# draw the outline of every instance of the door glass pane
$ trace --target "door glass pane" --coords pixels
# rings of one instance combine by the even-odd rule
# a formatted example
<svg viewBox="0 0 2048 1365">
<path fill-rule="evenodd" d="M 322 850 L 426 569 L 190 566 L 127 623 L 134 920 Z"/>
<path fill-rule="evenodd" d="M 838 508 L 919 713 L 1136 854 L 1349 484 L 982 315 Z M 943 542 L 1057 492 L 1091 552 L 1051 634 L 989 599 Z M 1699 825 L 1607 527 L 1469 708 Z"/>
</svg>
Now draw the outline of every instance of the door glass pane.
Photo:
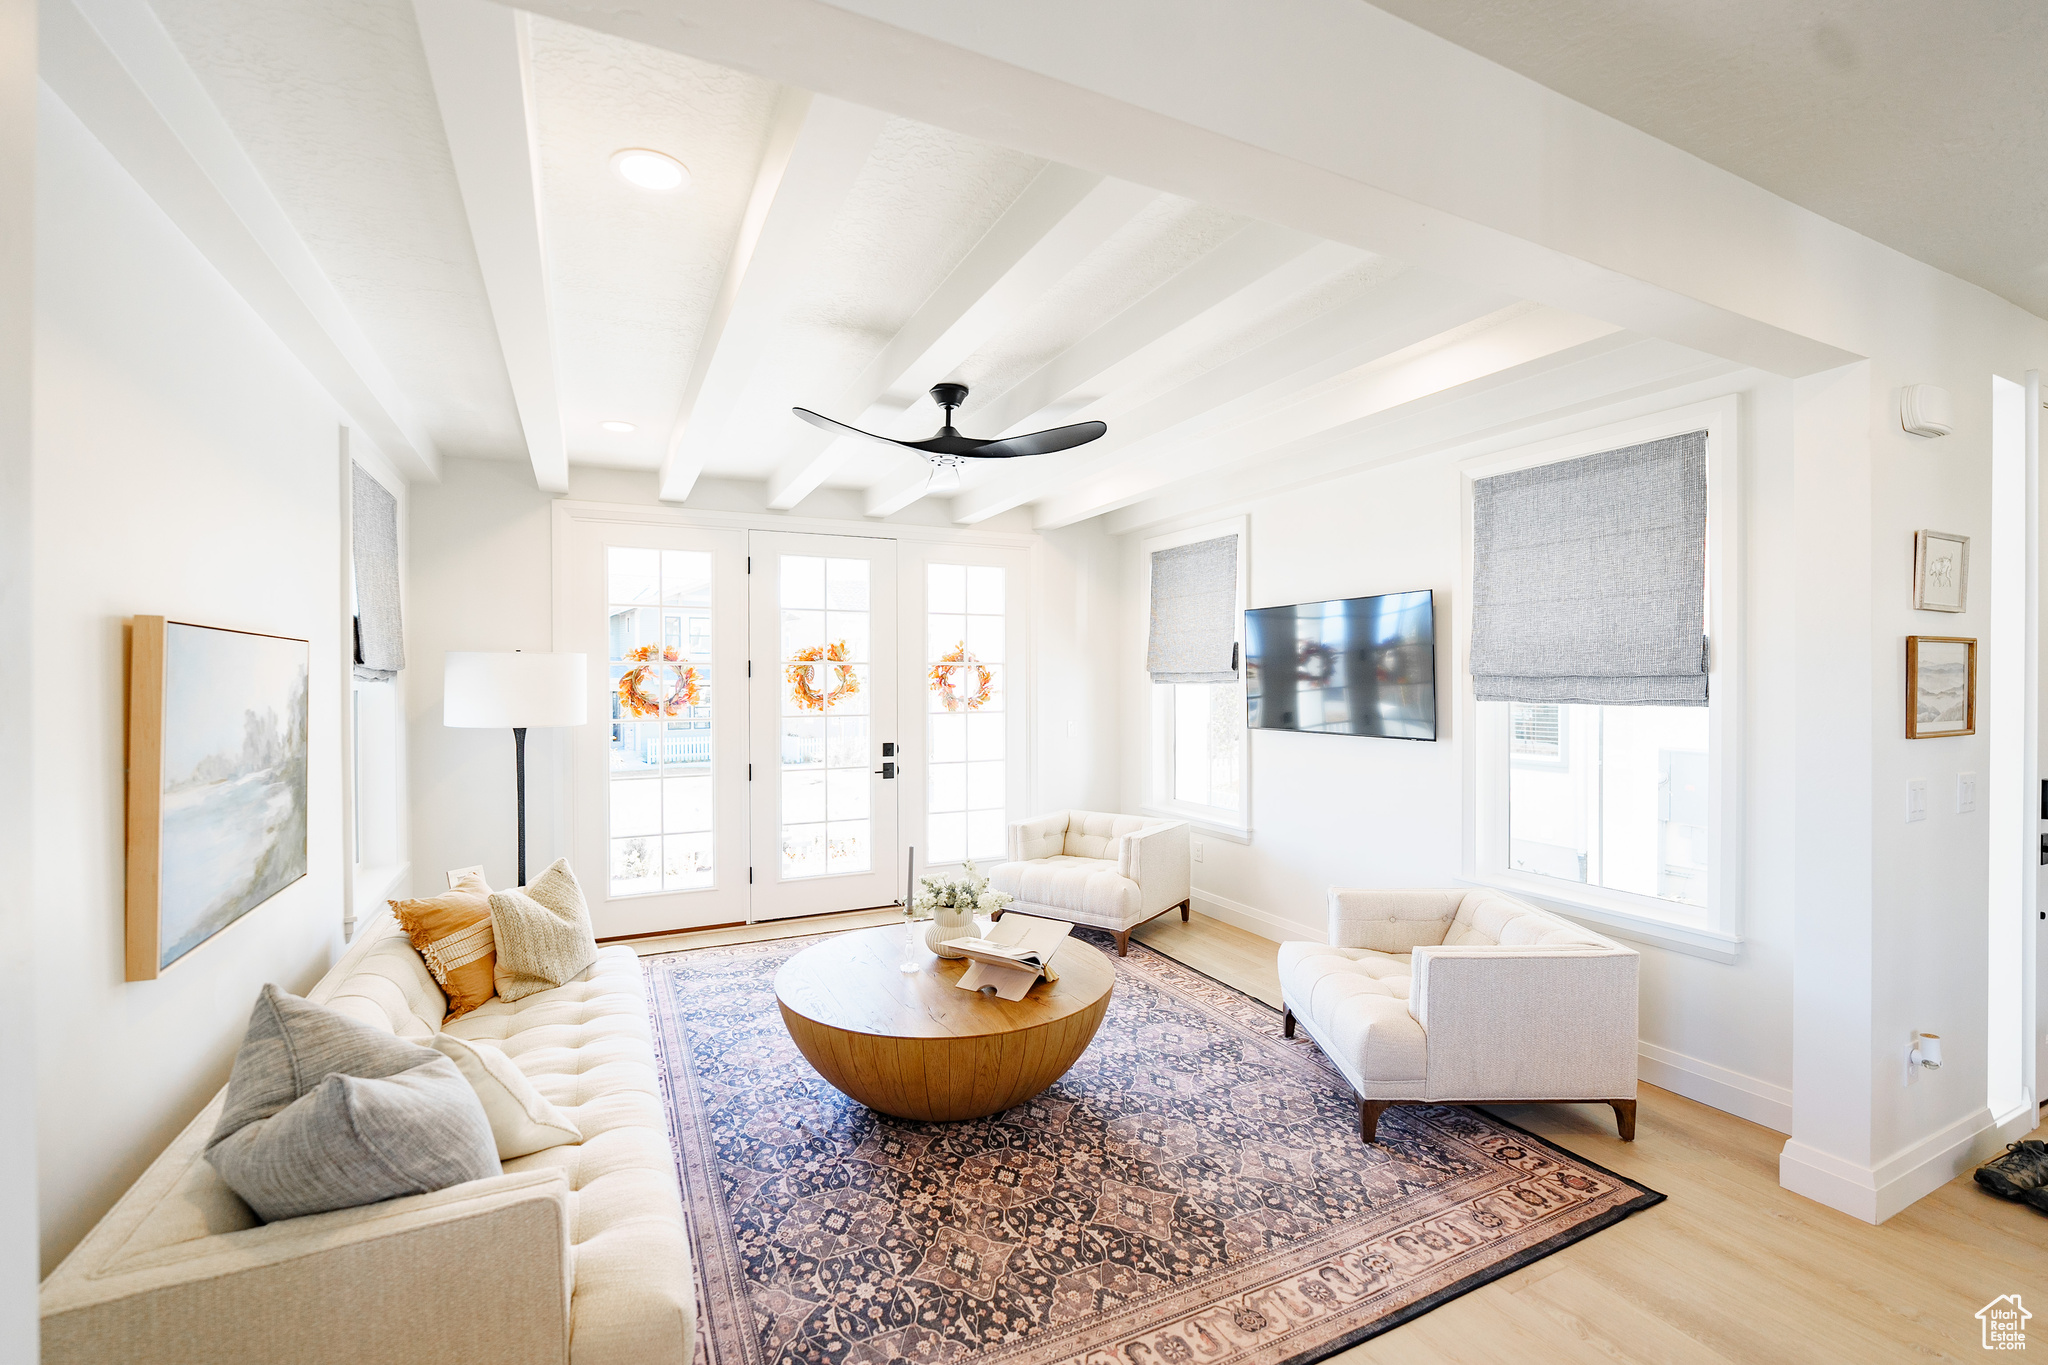
<svg viewBox="0 0 2048 1365">
<path fill-rule="evenodd" d="M 1007 823 L 1006 710 L 1001 664 L 1005 656 L 1006 571 L 999 567 L 933 564 L 927 566 L 926 675 L 928 721 L 926 834 L 930 864 L 947 864 L 971 858 L 987 863 L 1003 858 Z"/>
<path fill-rule="evenodd" d="M 780 642 L 782 734 L 778 799 L 782 855 L 778 872 L 784 880 L 871 871 L 872 843 L 869 831 L 872 761 L 868 722 L 871 660 L 870 565 L 865 559 L 786 555 L 779 557 L 777 580 Z"/>
<path fill-rule="evenodd" d="M 606 569 L 610 708 L 608 821 L 612 852 L 609 892 L 613 897 L 705 888 L 713 886 L 711 775 L 712 669 L 712 556 L 707 552 L 608 547 Z"/>
</svg>

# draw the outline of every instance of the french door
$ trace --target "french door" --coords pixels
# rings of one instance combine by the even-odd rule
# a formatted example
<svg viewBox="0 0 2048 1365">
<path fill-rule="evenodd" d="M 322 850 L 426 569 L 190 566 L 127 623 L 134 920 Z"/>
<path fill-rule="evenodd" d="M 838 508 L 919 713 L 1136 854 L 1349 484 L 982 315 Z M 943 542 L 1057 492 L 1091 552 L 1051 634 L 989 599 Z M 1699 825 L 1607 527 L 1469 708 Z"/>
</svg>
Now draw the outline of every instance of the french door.
<svg viewBox="0 0 2048 1365">
<path fill-rule="evenodd" d="M 586 655 L 595 723 L 574 742 L 572 856 L 599 937 L 619 937 L 744 921 L 749 914 L 746 802 L 746 547 L 744 531 L 600 523 L 579 527 L 562 603 L 567 648 Z"/>
<path fill-rule="evenodd" d="M 897 795 L 899 766 L 896 541 L 887 539 L 802 533 L 749 531 L 749 711 L 751 919 L 763 920 L 887 905 L 901 900 L 904 876 Z"/>
<path fill-rule="evenodd" d="M 1003 858 L 1007 823 L 1025 812 L 1024 627 L 1029 564 L 1023 549 L 945 541 L 686 526 L 641 516 L 584 518 L 558 510 L 557 648 L 587 655 L 594 723 L 570 733 L 571 854 L 601 939 L 898 904 L 904 890 L 907 846 L 916 845 L 919 872 L 975 860 L 985 870 Z M 1062 763 L 1085 756 L 1086 748 L 1060 744 Z"/>
</svg>

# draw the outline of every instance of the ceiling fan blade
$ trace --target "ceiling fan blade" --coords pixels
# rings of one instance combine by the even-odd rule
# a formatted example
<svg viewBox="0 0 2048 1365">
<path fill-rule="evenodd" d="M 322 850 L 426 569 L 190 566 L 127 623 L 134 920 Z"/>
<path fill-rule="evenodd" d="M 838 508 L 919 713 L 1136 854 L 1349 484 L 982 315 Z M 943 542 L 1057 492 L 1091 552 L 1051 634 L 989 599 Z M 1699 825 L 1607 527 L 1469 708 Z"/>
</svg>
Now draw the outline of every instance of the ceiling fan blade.
<svg viewBox="0 0 2048 1365">
<path fill-rule="evenodd" d="M 1107 433 L 1106 423 L 1091 421 L 983 443 L 978 449 L 965 453 L 974 458 L 1008 458 L 1052 453 L 1082 445 L 1097 439 Z"/>
<path fill-rule="evenodd" d="M 804 408 L 795 407 L 791 410 L 796 416 L 810 424 L 833 435 L 857 437 L 898 448 L 915 448 L 894 439 L 861 430 Z"/>
</svg>

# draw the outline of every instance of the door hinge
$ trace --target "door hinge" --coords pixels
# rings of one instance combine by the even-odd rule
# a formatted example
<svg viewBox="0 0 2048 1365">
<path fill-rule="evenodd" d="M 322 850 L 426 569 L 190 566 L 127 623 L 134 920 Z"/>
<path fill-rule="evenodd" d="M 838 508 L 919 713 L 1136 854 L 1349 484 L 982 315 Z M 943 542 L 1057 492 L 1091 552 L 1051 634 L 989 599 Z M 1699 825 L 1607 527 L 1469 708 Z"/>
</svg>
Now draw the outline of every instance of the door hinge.
<svg viewBox="0 0 2048 1365">
<path fill-rule="evenodd" d="M 749 884 L 752 885 L 754 878 L 754 870 L 750 865 L 749 872 Z"/>
<path fill-rule="evenodd" d="M 748 780 L 750 783 L 753 779 L 753 766 L 750 762 L 747 766 Z"/>
<path fill-rule="evenodd" d="M 751 680 L 752 672 L 752 664 L 750 659 L 746 666 L 747 670 L 746 675 Z"/>
<path fill-rule="evenodd" d="M 746 572 L 749 576 L 751 573 L 751 557 L 750 555 L 746 557 Z"/>
</svg>

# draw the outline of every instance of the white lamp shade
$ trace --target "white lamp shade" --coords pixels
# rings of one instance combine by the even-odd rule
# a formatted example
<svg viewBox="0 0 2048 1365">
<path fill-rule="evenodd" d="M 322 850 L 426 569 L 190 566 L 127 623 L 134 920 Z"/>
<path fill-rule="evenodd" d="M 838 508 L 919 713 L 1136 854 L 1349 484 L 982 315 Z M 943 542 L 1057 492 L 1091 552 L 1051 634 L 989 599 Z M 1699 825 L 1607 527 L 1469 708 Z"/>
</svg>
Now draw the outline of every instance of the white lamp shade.
<svg viewBox="0 0 2048 1365">
<path fill-rule="evenodd" d="M 444 679 L 444 726 L 460 728 L 539 728 L 583 725 L 588 719 L 586 655 L 579 653 L 447 652 Z"/>
</svg>

